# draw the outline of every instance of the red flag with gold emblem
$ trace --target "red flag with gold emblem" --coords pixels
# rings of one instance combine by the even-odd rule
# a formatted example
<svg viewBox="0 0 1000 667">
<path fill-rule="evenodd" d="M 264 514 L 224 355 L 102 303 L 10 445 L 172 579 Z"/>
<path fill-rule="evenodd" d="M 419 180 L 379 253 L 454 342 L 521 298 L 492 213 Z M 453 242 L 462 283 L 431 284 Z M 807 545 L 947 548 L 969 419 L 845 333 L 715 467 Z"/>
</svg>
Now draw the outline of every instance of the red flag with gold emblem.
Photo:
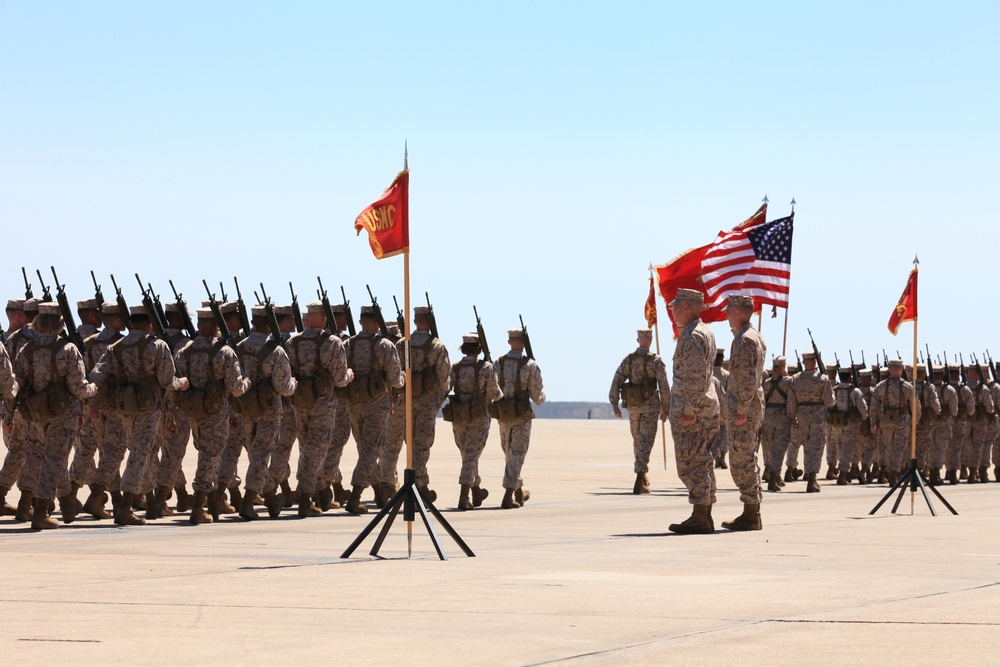
<svg viewBox="0 0 1000 667">
<path fill-rule="evenodd" d="M 370 205 L 359 214 L 354 225 L 358 236 L 363 229 L 368 232 L 369 242 L 374 255 L 379 260 L 409 251 L 408 218 L 408 170 L 404 169 L 397 176 L 381 198 Z"/>
<path fill-rule="evenodd" d="M 647 324 L 651 328 L 657 324 L 657 308 L 655 296 L 654 281 L 653 277 L 650 276 L 649 294 L 645 305 L 644 314 Z"/>
<path fill-rule="evenodd" d="M 915 267 L 910 274 L 903 292 L 895 308 L 890 317 L 888 324 L 888 329 L 893 335 L 897 334 L 900 325 L 905 322 L 914 321 L 917 319 L 917 288 L 918 282 L 917 277 L 918 271 Z"/>
</svg>

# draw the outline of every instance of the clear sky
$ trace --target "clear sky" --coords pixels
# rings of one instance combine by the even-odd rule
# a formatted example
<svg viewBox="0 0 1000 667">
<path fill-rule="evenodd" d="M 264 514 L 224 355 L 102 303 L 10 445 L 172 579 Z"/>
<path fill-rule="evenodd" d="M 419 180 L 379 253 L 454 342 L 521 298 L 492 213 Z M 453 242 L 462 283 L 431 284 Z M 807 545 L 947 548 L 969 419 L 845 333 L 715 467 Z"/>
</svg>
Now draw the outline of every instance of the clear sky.
<svg viewBox="0 0 1000 667">
<path fill-rule="evenodd" d="M 523 313 L 551 400 L 605 400 L 615 366 L 634 346 L 652 263 L 662 263 L 744 220 L 768 194 L 771 218 L 786 216 L 791 198 L 797 198 L 788 347 L 804 350 L 809 326 L 823 350 L 912 355 L 911 324 L 893 339 L 885 325 L 917 253 L 921 259 L 920 347 L 1000 355 L 996 308 L 997 183 L 1000 176 L 1000 5 L 994 2 L 694 3 L 655 2 L 449 3 L 246 2 L 61 2 L 4 0 L 0 5 L 0 205 L 6 260 L 0 279 L 3 296 L 21 296 L 20 268 L 56 267 L 73 300 L 91 297 L 90 269 L 96 270 L 108 296 L 113 271 L 132 302 L 138 302 L 134 271 L 166 294 L 170 277 L 192 302 L 202 299 L 201 279 L 240 281 L 247 293 L 260 281 L 283 302 L 291 279 L 305 303 L 319 274 L 332 292 L 344 284 L 356 309 L 366 301 L 366 282 L 388 307 L 403 291 L 403 258 L 376 261 L 352 227 L 355 216 L 387 187 L 402 164 L 403 140 L 410 142 L 413 299 L 429 291 L 453 359 L 477 304 L 496 354 Z M 781 314 L 762 323 L 770 352 L 781 351 Z M 731 334 L 722 323 L 714 328 L 720 345 L 729 347 Z M 672 354 L 671 337 L 662 335 L 665 356 Z"/>
</svg>

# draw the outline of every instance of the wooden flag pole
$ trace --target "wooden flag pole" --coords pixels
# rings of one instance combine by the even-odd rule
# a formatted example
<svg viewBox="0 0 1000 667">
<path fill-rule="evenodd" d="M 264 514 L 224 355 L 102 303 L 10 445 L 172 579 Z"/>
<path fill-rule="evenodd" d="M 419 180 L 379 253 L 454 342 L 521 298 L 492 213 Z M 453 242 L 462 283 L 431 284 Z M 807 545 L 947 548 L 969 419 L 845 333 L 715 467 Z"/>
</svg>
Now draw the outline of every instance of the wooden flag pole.
<svg viewBox="0 0 1000 667">
<path fill-rule="evenodd" d="M 918 351 L 918 325 L 919 309 L 915 300 L 915 308 L 918 314 L 913 320 L 913 374 L 912 378 L 913 386 L 913 392 L 911 400 L 911 461 L 915 462 L 917 457 L 916 452 L 917 408 L 917 402 L 918 402 L 916 389 L 917 385 L 916 379 L 917 373 Z M 910 488 L 911 494 L 911 516 L 914 512 L 916 486 L 912 484 Z M 914 263 L 914 271 L 917 271 L 918 260 L 915 256 Z M 926 382 L 932 382 L 934 377 L 928 377 Z M 917 291 L 916 297 L 919 298 L 919 291 Z"/>
<path fill-rule="evenodd" d="M 667 470 L 667 459 L 666 436 L 666 424 L 661 422 L 661 436 L 663 455 L 664 470 Z M 656 349 L 657 356 L 660 356 L 660 339 L 659 334 L 658 315 L 657 317 L 657 321 L 654 325 L 654 329 Z M 653 277 L 653 266 L 651 262 L 649 266 L 651 280 Z M 656 418 L 659 419 L 659 414 Z"/>
<path fill-rule="evenodd" d="M 409 263 L 410 257 L 409 248 L 404 254 L 404 352 L 405 386 L 404 390 L 405 402 L 405 420 L 406 470 L 413 470 L 412 450 L 413 434 L 412 407 L 412 374 L 410 348 L 411 317 L 410 294 L 410 276 Z M 404 513 L 407 526 L 407 537 L 408 557 L 412 557 L 412 543 L 414 514 L 410 513 Z"/>
</svg>

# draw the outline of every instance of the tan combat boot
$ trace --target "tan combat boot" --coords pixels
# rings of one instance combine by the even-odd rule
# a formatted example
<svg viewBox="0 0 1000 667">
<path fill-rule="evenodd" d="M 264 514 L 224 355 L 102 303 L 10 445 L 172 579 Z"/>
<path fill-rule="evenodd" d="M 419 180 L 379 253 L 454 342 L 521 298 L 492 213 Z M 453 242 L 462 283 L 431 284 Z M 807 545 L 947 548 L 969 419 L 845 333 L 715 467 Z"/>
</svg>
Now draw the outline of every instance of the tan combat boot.
<svg viewBox="0 0 1000 667">
<path fill-rule="evenodd" d="M 980 483 L 989 483 L 988 467 L 979 467 L 979 476 L 978 478 Z"/>
<path fill-rule="evenodd" d="M 174 491 L 177 499 L 176 510 L 179 513 L 184 513 L 191 509 L 192 505 L 192 498 L 183 485 L 179 485 L 174 488 Z"/>
<path fill-rule="evenodd" d="M 473 485 L 471 489 L 472 502 L 474 507 L 480 507 L 485 499 L 488 497 L 489 493 L 488 489 L 483 488 L 479 486 Z"/>
<path fill-rule="evenodd" d="M 206 509 L 206 504 L 208 501 L 208 495 L 206 492 L 194 491 L 189 522 L 194 525 L 212 523 L 213 519 Z"/>
<path fill-rule="evenodd" d="M 273 490 L 264 495 L 265 506 L 267 509 L 269 517 L 273 519 L 279 517 L 284 504 L 283 494 L 277 493 Z"/>
<path fill-rule="evenodd" d="M 850 482 L 850 474 L 846 470 L 841 470 L 837 478 L 837 485 L 848 485 Z"/>
<path fill-rule="evenodd" d="M 89 496 L 82 507 L 82 511 L 99 520 L 104 519 L 110 519 L 111 515 L 105 510 L 105 486 L 100 484 L 91 484 L 89 488 L 91 492 Z"/>
<path fill-rule="evenodd" d="M 361 497 L 365 487 L 364 486 L 354 485 L 346 504 L 346 510 L 350 513 L 357 515 L 365 514 L 369 511 L 366 506 L 362 504 Z"/>
<path fill-rule="evenodd" d="M 519 508 L 521 505 L 514 500 L 514 489 L 507 488 L 503 499 L 501 503 L 501 508 L 506 509 Z"/>
<path fill-rule="evenodd" d="M 724 529 L 735 531 L 746 531 L 761 530 L 762 526 L 759 503 L 744 503 L 744 509 L 742 514 L 733 521 L 725 521 L 721 524 Z"/>
<path fill-rule="evenodd" d="M 170 487 L 165 485 L 161 485 L 157 487 L 154 496 L 157 512 L 160 517 L 168 517 L 173 515 L 173 510 L 168 506 L 168 502 L 171 497 L 172 491 Z"/>
<path fill-rule="evenodd" d="M 807 473 L 806 477 L 807 485 L 807 493 L 821 492 L 820 486 L 817 480 L 817 473 Z"/>
<path fill-rule="evenodd" d="M 958 484 L 957 470 L 948 468 L 946 474 L 946 481 L 950 484 Z"/>
<path fill-rule="evenodd" d="M 838 472 L 835 467 L 831 466 L 828 466 L 828 470 L 826 474 L 826 480 L 829 481 L 836 480 L 838 477 Z"/>
<path fill-rule="evenodd" d="M 6 496 L 10 489 L 9 487 L 4 487 L 0 486 L 0 516 L 14 516 L 17 512 L 16 508 L 6 502 Z"/>
<path fill-rule="evenodd" d="M 530 491 L 521 487 L 516 489 L 514 493 L 514 499 L 520 506 L 524 506 L 531 496 Z"/>
<path fill-rule="evenodd" d="M 310 494 L 306 493 L 300 493 L 298 497 L 298 514 L 299 518 L 317 517 L 322 516 L 322 510 L 314 505 Z"/>
<path fill-rule="evenodd" d="M 376 507 L 381 509 L 388 503 L 392 496 L 392 486 L 386 483 L 378 482 L 373 485 Z"/>
<path fill-rule="evenodd" d="M 638 495 L 642 493 L 643 479 L 643 473 L 636 473 L 636 478 L 634 484 L 632 493 L 635 495 Z"/>
<path fill-rule="evenodd" d="M 460 495 L 458 503 L 458 509 L 463 510 L 470 510 L 474 508 L 474 506 L 470 499 L 471 486 L 467 484 L 462 484 L 460 490 Z"/>
<path fill-rule="evenodd" d="M 33 499 L 33 510 L 31 522 L 31 528 L 34 530 L 40 530 L 55 529 L 59 527 L 58 522 L 50 517 L 48 509 L 50 501 L 45 499 Z"/>
<path fill-rule="evenodd" d="M 258 519 L 259 517 L 254 507 L 254 498 L 256 494 L 249 491 L 243 496 L 239 511 L 239 516 L 245 520 L 250 521 Z"/>
<path fill-rule="evenodd" d="M 641 473 L 641 480 L 640 493 L 645 494 L 650 494 L 650 481 L 646 473 Z"/>
<path fill-rule="evenodd" d="M 291 508 L 295 503 L 295 497 L 290 487 L 288 480 L 286 479 L 280 483 L 281 493 L 284 499 L 284 508 Z"/>
<path fill-rule="evenodd" d="M 678 524 L 670 524 L 668 528 L 670 531 L 679 534 L 710 534 L 714 532 L 714 524 L 711 515 L 711 505 L 703 505 L 697 504 L 693 506 L 692 515 L 684 521 Z"/>
<path fill-rule="evenodd" d="M 779 484 L 780 476 L 779 472 L 772 472 L 768 481 L 768 485 L 767 490 L 770 492 L 781 492 L 781 485 Z"/>
<path fill-rule="evenodd" d="M 136 498 L 136 494 L 126 492 L 114 515 L 114 523 L 118 525 L 129 526 L 133 526 L 144 525 L 145 520 L 135 515 L 132 510 L 133 504 Z"/>
<path fill-rule="evenodd" d="M 82 504 L 78 501 L 72 493 L 59 498 L 60 509 L 63 523 L 68 524 L 72 523 L 82 508 Z"/>
<path fill-rule="evenodd" d="M 215 509 L 213 512 L 213 517 L 218 521 L 218 515 L 227 514 L 232 514 L 236 512 L 236 508 L 227 501 L 226 494 L 226 489 L 217 485 L 215 493 Z"/>
<path fill-rule="evenodd" d="M 960 468 L 959 479 L 964 481 L 968 479 L 969 471 L 967 465 L 962 465 Z"/>
<path fill-rule="evenodd" d="M 333 483 L 332 488 L 334 495 L 334 499 L 341 507 L 346 503 L 350 496 L 350 492 L 345 489 L 341 483 Z"/>
<path fill-rule="evenodd" d="M 22 490 L 18 505 L 17 504 L 15 515 L 15 520 L 19 522 L 33 521 L 33 504 L 34 496 L 32 491 L 28 490 Z"/>
<path fill-rule="evenodd" d="M 422 496 L 427 502 L 432 503 L 436 502 L 437 496 L 436 492 L 430 489 L 426 486 L 418 486 Z"/>
<path fill-rule="evenodd" d="M 979 482 L 979 470 L 976 468 L 969 468 L 966 482 L 970 484 Z"/>
<path fill-rule="evenodd" d="M 334 493 L 332 489 L 329 485 L 325 485 L 322 489 L 315 494 L 315 504 L 323 511 L 339 508 L 339 503 L 334 508 Z"/>
</svg>

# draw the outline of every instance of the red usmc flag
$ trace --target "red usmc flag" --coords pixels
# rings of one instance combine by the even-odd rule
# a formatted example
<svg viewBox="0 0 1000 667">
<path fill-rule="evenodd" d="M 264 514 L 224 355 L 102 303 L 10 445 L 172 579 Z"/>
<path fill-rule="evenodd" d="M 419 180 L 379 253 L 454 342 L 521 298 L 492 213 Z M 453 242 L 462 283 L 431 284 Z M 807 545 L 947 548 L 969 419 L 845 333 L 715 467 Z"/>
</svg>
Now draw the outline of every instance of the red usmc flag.
<svg viewBox="0 0 1000 667">
<path fill-rule="evenodd" d="M 915 267 L 910 274 L 905 288 L 888 322 L 888 329 L 893 335 L 897 334 L 900 325 L 905 322 L 917 320 L 917 270 Z"/>
<path fill-rule="evenodd" d="M 649 293 L 644 310 L 644 315 L 648 326 L 653 328 L 657 323 L 657 307 L 654 288 L 654 281 L 652 276 L 650 276 L 650 282 Z"/>
<path fill-rule="evenodd" d="M 408 169 L 400 172 L 381 198 L 370 205 L 359 214 L 354 225 L 358 236 L 363 229 L 368 231 L 370 245 L 374 255 L 378 259 L 408 252 L 409 248 L 408 223 Z"/>
</svg>

